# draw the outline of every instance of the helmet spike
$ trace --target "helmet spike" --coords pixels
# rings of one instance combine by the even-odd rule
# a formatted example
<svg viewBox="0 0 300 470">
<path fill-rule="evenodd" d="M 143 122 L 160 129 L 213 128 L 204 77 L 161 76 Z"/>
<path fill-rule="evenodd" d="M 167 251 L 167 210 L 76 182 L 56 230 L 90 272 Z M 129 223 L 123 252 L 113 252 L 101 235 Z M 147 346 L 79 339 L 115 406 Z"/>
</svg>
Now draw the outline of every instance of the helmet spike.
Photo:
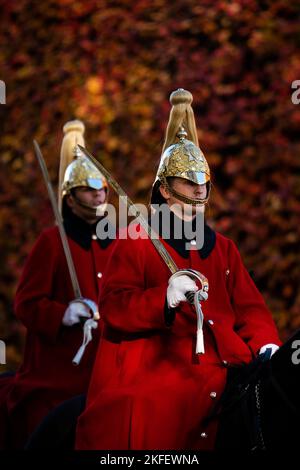
<svg viewBox="0 0 300 470">
<path fill-rule="evenodd" d="M 178 137 L 181 142 L 182 140 L 187 138 L 187 132 L 186 132 L 184 127 L 182 126 L 181 125 L 178 131 L 177 136 Z"/>
</svg>

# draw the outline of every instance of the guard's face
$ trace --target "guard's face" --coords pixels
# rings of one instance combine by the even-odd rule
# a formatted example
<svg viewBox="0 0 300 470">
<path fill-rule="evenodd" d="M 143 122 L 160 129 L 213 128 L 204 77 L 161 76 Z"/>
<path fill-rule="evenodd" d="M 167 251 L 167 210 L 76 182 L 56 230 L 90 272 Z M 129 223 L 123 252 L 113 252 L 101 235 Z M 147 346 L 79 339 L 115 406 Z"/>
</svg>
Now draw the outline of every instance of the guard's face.
<svg viewBox="0 0 300 470">
<path fill-rule="evenodd" d="M 197 184 L 191 181 L 181 178 L 173 177 L 170 182 L 171 187 L 177 192 L 184 196 L 194 199 L 198 199 L 200 200 L 205 198 L 207 194 L 207 189 L 206 184 Z M 167 203 L 170 207 L 170 209 L 177 213 L 176 207 L 180 206 L 181 210 L 187 214 L 190 212 L 193 218 L 197 213 L 201 212 L 203 213 L 205 209 L 205 205 L 192 206 L 181 201 L 171 194 L 169 192 L 167 188 L 161 186 L 160 189 L 162 195 L 166 200 Z"/>
<path fill-rule="evenodd" d="M 97 207 L 105 202 L 106 196 L 106 190 L 103 188 L 98 190 L 87 187 L 80 187 L 75 189 L 75 194 L 77 199 L 78 199 L 85 204 L 93 208 L 97 208 Z"/>
<path fill-rule="evenodd" d="M 98 190 L 87 187 L 79 187 L 74 190 L 75 194 L 74 198 L 72 194 L 67 196 L 67 202 L 73 213 L 84 220 L 89 223 L 94 223 L 98 219 L 100 214 L 96 216 L 96 211 L 100 209 L 102 205 L 105 205 L 107 194 L 106 189 L 103 188 Z"/>
</svg>

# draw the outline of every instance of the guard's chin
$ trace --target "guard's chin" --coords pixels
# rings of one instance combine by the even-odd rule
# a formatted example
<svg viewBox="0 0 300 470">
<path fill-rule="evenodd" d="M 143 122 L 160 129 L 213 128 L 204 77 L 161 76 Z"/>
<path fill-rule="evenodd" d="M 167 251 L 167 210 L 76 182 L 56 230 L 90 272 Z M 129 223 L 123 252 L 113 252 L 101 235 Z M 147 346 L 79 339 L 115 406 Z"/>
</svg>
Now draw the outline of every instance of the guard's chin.
<svg viewBox="0 0 300 470">
<path fill-rule="evenodd" d="M 95 207 L 96 212 L 96 216 L 99 217 L 103 217 L 105 214 L 107 207 L 107 203 L 102 203 L 104 204 L 101 204 Z"/>
<path fill-rule="evenodd" d="M 197 214 L 204 213 L 205 209 L 205 205 L 204 204 L 202 205 L 193 206 L 193 214 Z"/>
</svg>

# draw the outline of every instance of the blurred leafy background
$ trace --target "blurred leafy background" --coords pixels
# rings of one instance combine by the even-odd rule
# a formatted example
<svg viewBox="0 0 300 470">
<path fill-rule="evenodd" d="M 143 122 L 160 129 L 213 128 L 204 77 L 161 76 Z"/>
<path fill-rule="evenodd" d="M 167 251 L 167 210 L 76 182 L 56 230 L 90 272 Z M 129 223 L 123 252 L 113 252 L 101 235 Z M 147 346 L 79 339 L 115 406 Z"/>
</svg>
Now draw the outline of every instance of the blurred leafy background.
<svg viewBox="0 0 300 470">
<path fill-rule="evenodd" d="M 271 309 L 283 339 L 300 327 L 300 295 L 298 287 L 300 276 L 299 233 L 300 197 L 300 107 L 291 103 L 292 82 L 300 78 L 300 3 L 287 0 L 238 0 L 234 1 L 182 0 L 171 1 L 155 0 L 49 0 L 45 2 L 1 0 L 0 79 L 5 81 L 7 89 L 7 105 L 0 105 L 1 130 L 0 153 L 0 238 L 1 242 L 0 285 L 0 338 L 7 342 L 7 368 L 15 369 L 21 360 L 24 331 L 14 318 L 12 304 L 16 286 L 24 261 L 40 231 L 54 221 L 42 178 L 33 153 L 32 139 L 36 138 L 42 147 L 53 182 L 57 183 L 59 156 L 63 123 L 76 117 L 85 121 L 87 147 L 94 151 L 136 202 L 146 202 L 159 159 L 169 108 L 168 96 L 176 87 L 188 88 L 194 94 L 194 106 L 201 145 L 212 169 L 214 188 L 208 212 L 210 223 L 238 244 L 248 269 L 254 271 L 256 282 Z"/>
</svg>

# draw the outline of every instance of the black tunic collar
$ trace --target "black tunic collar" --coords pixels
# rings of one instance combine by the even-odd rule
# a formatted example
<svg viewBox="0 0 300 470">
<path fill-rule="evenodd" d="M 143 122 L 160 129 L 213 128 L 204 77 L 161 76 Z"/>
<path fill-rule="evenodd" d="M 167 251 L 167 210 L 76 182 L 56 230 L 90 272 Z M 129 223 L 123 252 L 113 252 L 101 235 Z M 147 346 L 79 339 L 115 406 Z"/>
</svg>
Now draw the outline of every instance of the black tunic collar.
<svg viewBox="0 0 300 470">
<path fill-rule="evenodd" d="M 96 235 L 96 227 L 100 219 L 94 224 L 89 224 L 82 219 L 77 216 L 72 212 L 68 211 L 64 218 L 64 227 L 67 235 L 74 241 L 84 249 L 89 250 L 90 249 L 93 235 Z M 107 238 L 103 240 L 98 238 L 97 237 L 97 242 L 102 249 L 106 249 L 111 243 L 114 239 Z"/>
<path fill-rule="evenodd" d="M 196 218 L 191 222 L 186 222 L 179 218 L 170 210 L 170 237 L 165 237 L 164 239 L 172 248 L 176 250 L 179 255 L 186 259 L 190 258 L 189 257 L 189 251 L 187 247 L 191 241 L 185 237 L 185 233 L 195 232 L 196 224 Z M 210 228 L 205 221 L 204 226 L 204 242 L 202 248 L 197 250 L 201 259 L 206 259 L 215 247 L 216 239 L 216 235 L 215 231 Z M 178 223 L 182 225 L 182 238 L 179 239 L 174 237 L 174 227 L 178 227 Z M 162 236 L 162 232 L 161 225 L 159 225 L 159 235 Z M 183 223 L 187 227 L 186 231 L 183 227 Z"/>
</svg>

